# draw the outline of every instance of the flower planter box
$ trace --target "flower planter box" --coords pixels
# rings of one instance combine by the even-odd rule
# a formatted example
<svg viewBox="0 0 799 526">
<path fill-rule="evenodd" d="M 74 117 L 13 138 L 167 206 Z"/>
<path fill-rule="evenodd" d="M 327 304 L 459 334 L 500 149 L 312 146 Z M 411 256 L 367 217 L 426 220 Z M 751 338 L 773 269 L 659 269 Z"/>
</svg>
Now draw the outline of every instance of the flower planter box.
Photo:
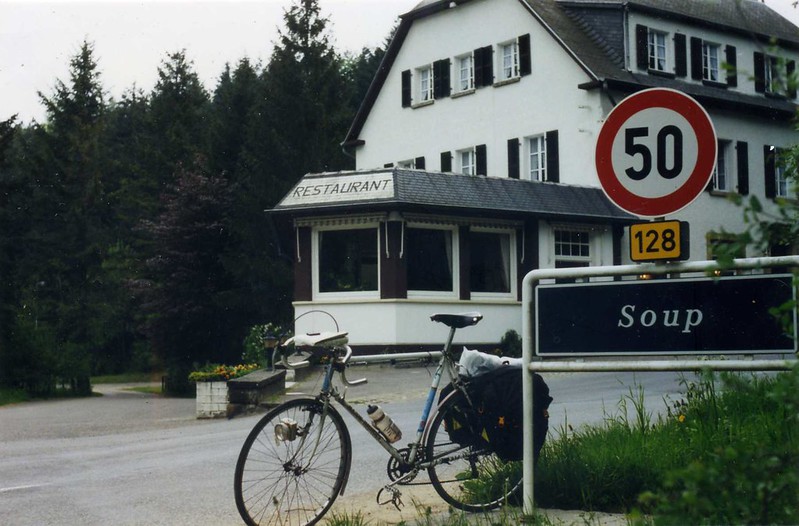
<svg viewBox="0 0 799 526">
<path fill-rule="evenodd" d="M 226 381 L 198 381 L 196 384 L 196 418 L 213 418 L 226 417 L 228 413 L 229 395 L 228 386 Z"/>
</svg>

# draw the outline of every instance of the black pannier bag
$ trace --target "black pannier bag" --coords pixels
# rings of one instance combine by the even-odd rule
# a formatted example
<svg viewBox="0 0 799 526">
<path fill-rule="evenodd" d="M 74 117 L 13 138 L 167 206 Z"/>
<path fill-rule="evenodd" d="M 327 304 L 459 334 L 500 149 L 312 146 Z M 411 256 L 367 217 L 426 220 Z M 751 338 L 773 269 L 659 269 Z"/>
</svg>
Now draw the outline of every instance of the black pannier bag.
<svg viewBox="0 0 799 526">
<path fill-rule="evenodd" d="M 465 379 L 467 390 L 477 411 L 471 409 L 465 404 L 456 406 L 445 419 L 446 428 L 450 439 L 454 442 L 464 445 L 477 445 L 484 441 L 503 461 L 515 461 L 523 459 L 523 416 L 522 371 L 520 367 L 502 366 L 483 374 Z M 534 394 L 534 458 L 536 462 L 545 441 L 548 428 L 548 408 L 553 399 L 550 395 L 548 386 L 540 375 L 534 374 L 533 384 Z M 441 400 L 454 389 L 451 384 L 442 389 Z"/>
</svg>

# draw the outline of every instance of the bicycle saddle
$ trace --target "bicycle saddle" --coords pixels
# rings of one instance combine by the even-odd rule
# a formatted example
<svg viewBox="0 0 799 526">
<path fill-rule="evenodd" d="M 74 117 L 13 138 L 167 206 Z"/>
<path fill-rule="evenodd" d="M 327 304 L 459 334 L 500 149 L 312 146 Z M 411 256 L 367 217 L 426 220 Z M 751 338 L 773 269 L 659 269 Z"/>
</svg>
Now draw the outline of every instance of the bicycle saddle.
<svg viewBox="0 0 799 526">
<path fill-rule="evenodd" d="M 451 314 L 435 314 L 431 316 L 431 321 L 440 322 L 451 328 L 455 328 L 457 329 L 475 325 L 484 317 L 478 312 L 467 312 L 469 313 Z"/>
</svg>

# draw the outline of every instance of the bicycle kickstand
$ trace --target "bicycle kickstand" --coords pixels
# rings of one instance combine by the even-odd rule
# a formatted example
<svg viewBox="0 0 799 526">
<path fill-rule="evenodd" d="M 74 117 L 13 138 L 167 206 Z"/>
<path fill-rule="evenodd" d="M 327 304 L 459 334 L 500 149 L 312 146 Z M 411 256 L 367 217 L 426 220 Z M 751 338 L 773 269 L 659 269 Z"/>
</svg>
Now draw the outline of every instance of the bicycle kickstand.
<svg viewBox="0 0 799 526">
<path fill-rule="evenodd" d="M 379 505 L 383 505 L 392 503 L 399 512 L 404 504 L 401 499 L 401 492 L 397 489 L 391 485 L 386 485 L 379 491 L 377 495 L 376 500 Z M 389 499 L 381 501 L 381 496 L 384 491 L 388 491 L 391 495 Z"/>
</svg>

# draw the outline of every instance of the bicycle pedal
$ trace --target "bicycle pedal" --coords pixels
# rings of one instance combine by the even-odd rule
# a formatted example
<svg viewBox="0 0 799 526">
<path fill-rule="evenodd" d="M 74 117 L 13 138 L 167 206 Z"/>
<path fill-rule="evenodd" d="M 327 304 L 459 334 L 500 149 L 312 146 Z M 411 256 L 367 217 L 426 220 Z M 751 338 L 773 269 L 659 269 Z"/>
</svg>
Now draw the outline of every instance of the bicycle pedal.
<svg viewBox="0 0 799 526">
<path fill-rule="evenodd" d="M 399 511 L 404 504 L 401 499 L 401 492 L 395 488 L 388 486 L 386 486 L 380 489 L 376 497 L 376 501 L 379 505 L 383 505 L 392 504 Z M 384 491 L 388 491 L 392 495 L 387 499 L 381 502 L 381 496 Z"/>
</svg>

